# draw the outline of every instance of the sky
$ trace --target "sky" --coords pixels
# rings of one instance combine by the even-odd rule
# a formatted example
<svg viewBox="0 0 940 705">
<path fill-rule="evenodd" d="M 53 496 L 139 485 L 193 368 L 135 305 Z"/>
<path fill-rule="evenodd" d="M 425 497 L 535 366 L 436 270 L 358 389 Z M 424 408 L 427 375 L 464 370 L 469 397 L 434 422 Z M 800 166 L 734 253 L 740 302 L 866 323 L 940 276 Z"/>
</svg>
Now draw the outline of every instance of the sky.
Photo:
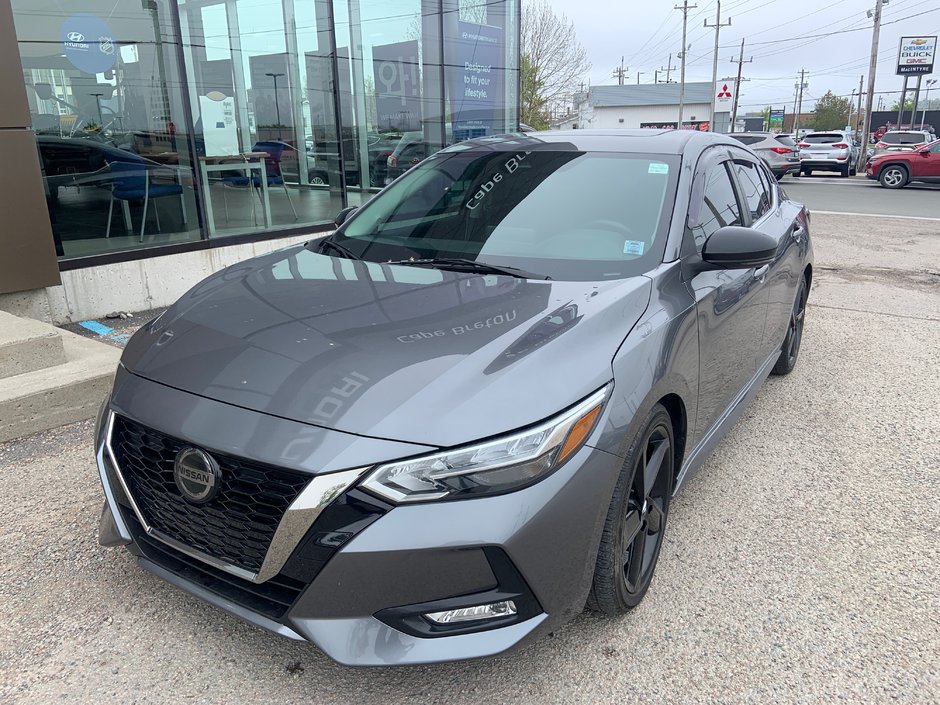
<svg viewBox="0 0 940 705">
<path fill-rule="evenodd" d="M 803 111 L 811 110 L 816 100 L 828 91 L 848 97 L 858 89 L 860 75 L 864 74 L 866 91 L 873 23 L 865 14 L 874 8 L 875 0 L 721 0 L 722 22 L 731 17 L 731 26 L 721 28 L 718 70 L 718 78 L 734 77 L 738 66 L 730 60 L 739 56 L 741 39 L 745 39 L 744 58 L 754 60 L 744 65 L 740 108 L 744 112 L 761 110 L 767 104 L 792 110 L 800 69 L 806 69 Z M 677 66 L 676 53 L 681 50 L 682 12 L 673 8 L 683 0 L 637 0 L 615 3 L 604 0 L 548 0 L 555 11 L 573 21 L 579 40 L 586 49 L 592 66 L 589 76 L 591 85 L 615 85 L 617 80 L 612 73 L 624 57 L 628 83 L 642 82 L 652 84 L 655 70 L 666 66 L 670 52 Z M 883 8 L 874 104 L 876 109 L 881 95 L 887 108 L 900 97 L 903 79 L 893 73 L 901 36 L 940 35 L 940 0 L 890 0 Z M 715 23 L 717 0 L 688 0 L 698 7 L 689 11 L 687 81 L 711 81 L 715 30 L 703 26 L 704 20 Z M 940 98 L 940 82 L 930 95 Z M 939 65 L 931 78 L 940 78 Z M 678 70 L 671 75 L 678 80 Z"/>
</svg>

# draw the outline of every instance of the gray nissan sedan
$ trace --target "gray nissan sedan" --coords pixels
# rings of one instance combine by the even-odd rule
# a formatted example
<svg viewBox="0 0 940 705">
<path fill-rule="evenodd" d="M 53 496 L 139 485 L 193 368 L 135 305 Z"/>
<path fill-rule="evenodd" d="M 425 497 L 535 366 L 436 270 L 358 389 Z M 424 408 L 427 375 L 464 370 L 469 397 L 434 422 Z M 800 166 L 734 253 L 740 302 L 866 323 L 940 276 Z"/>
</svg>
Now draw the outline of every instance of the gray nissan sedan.
<svg viewBox="0 0 940 705">
<path fill-rule="evenodd" d="M 416 664 L 494 655 L 553 630 L 586 607 L 614 616 L 636 607 L 651 584 L 673 497 L 720 440 L 770 373 L 788 374 L 797 362 L 813 268 L 808 211 L 788 198 L 759 158 L 728 137 L 707 133 L 649 130 L 605 132 L 577 130 L 479 139 L 444 149 L 404 175 L 356 212 L 342 211 L 334 234 L 229 267 L 200 283 L 130 340 L 96 430 L 97 459 L 106 500 L 99 527 L 102 545 L 127 547 L 146 570 L 244 620 L 288 637 L 311 641 L 336 661 L 352 665 Z"/>
</svg>

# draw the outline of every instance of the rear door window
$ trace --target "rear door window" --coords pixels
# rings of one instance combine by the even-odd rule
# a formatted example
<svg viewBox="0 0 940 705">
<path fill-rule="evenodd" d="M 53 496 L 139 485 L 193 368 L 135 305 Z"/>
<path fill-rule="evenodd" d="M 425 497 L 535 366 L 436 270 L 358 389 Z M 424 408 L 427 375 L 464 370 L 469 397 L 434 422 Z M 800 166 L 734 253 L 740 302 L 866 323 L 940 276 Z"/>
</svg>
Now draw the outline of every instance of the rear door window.
<svg viewBox="0 0 940 705">
<path fill-rule="evenodd" d="M 698 252 L 702 252 L 702 247 L 709 236 L 722 227 L 733 225 L 743 225 L 740 209 L 731 179 L 725 162 L 714 166 L 707 172 L 702 205 L 694 222 L 690 223 L 690 228 L 693 235 Z"/>
<path fill-rule="evenodd" d="M 771 198 L 767 188 L 762 181 L 755 164 L 748 162 L 735 162 L 734 167 L 737 178 L 751 215 L 752 221 L 756 221 L 765 215 L 770 209 Z"/>
<path fill-rule="evenodd" d="M 788 147 L 795 147 L 796 143 L 793 138 L 787 135 L 779 135 L 774 139 L 781 144 Z"/>
</svg>

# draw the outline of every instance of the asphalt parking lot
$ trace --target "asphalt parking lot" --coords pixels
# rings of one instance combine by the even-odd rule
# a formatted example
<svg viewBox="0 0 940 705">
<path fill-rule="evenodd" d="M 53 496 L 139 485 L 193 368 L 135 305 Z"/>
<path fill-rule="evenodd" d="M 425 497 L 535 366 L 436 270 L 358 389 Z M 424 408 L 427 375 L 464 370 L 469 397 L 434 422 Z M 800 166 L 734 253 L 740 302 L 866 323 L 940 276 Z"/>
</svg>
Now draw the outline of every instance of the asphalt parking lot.
<svg viewBox="0 0 940 705">
<path fill-rule="evenodd" d="M 243 624 L 139 570 L 127 552 L 100 548 L 95 540 L 101 497 L 90 441 L 91 425 L 82 423 L 0 446 L 0 473 L 5 491 L 0 496 L 0 702 L 7 703 L 514 703 L 728 703 L 940 702 L 940 262 L 940 222 L 814 215 L 816 271 L 800 361 L 792 376 L 770 379 L 732 432 L 674 503 L 660 565 L 647 599 L 629 616 L 609 621 L 589 613 L 525 650 L 488 660 L 393 670 L 354 670 L 335 665 L 310 645 L 288 641 Z"/>
</svg>

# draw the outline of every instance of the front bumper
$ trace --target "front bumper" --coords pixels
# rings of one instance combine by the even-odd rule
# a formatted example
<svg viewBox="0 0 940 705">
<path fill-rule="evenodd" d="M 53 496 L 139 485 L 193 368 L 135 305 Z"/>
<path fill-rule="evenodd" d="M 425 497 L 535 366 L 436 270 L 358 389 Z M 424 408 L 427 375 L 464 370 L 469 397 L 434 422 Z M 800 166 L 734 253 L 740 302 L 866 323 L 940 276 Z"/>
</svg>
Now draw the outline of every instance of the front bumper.
<svg viewBox="0 0 940 705">
<path fill-rule="evenodd" d="M 177 409 L 172 418 L 190 420 L 186 427 L 164 418 L 162 432 L 182 435 L 186 442 L 215 449 L 219 438 L 210 438 L 191 420 L 226 413 L 226 424 L 245 436 L 257 429 L 261 415 L 190 395 L 122 373 L 98 438 L 98 463 L 106 498 L 99 539 L 106 545 L 126 544 L 142 567 L 186 591 L 246 621 L 290 638 L 312 641 L 337 662 L 349 665 L 406 665 L 481 657 L 500 653 L 559 626 L 582 610 L 590 585 L 599 538 L 610 496 L 622 461 L 614 455 L 586 446 L 552 475 L 528 488 L 499 496 L 448 502 L 391 506 L 355 488 L 358 473 L 298 539 L 275 577 L 259 582 L 227 573 L 148 534 L 140 524 L 107 447 L 107 416 L 111 411 L 154 425 L 153 409 Z M 394 615 L 433 612 L 429 605 L 485 604 L 501 591 L 514 593 L 521 605 L 519 619 L 480 625 L 478 630 L 422 634 Z M 373 462 L 389 461 L 398 450 L 372 448 Z M 348 476 L 348 472 L 323 459 L 333 472 L 317 476 L 321 479 Z M 345 456 L 362 460 L 366 451 L 348 448 Z M 272 447 L 272 460 L 285 461 Z"/>
</svg>

